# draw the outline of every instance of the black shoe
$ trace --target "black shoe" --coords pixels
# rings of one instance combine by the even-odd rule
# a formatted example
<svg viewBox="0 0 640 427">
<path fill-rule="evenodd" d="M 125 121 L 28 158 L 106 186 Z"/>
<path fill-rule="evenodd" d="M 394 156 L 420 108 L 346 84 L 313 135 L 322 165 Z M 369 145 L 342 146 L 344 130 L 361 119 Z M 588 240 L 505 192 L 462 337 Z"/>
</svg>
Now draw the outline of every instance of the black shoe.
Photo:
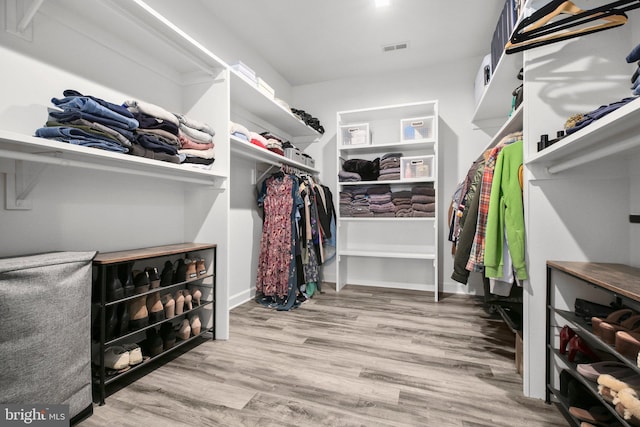
<svg viewBox="0 0 640 427">
<path fill-rule="evenodd" d="M 118 318 L 117 305 L 113 305 L 106 307 L 105 326 L 105 341 L 109 341 L 113 339 L 117 336 L 116 333 L 119 332 L 118 327 Z"/>
<path fill-rule="evenodd" d="M 161 336 L 157 332 L 155 328 L 151 328 L 146 331 L 146 339 L 143 344 L 143 348 L 145 348 L 149 356 L 154 357 L 162 353 L 163 349 L 163 342 Z"/>
<path fill-rule="evenodd" d="M 121 299 L 124 297 L 124 289 L 118 277 L 115 266 L 107 267 L 106 274 L 106 293 L 107 301 L 113 301 Z"/>
<path fill-rule="evenodd" d="M 151 287 L 151 289 L 158 288 L 160 285 L 160 277 L 158 271 L 156 267 L 146 267 L 145 270 L 147 273 Z"/>
<path fill-rule="evenodd" d="M 169 286 L 173 284 L 173 280 L 174 274 L 173 265 L 171 261 L 166 261 L 160 277 L 160 286 L 164 287 L 165 286 Z"/>
<path fill-rule="evenodd" d="M 134 280 L 135 294 L 140 294 L 148 291 L 150 287 L 149 277 L 146 271 L 133 271 Z"/>
<path fill-rule="evenodd" d="M 119 311 L 118 336 L 122 336 L 128 333 L 129 322 L 130 320 L 129 307 L 129 303 L 120 303 L 119 306 Z"/>
<path fill-rule="evenodd" d="M 187 264 L 185 264 L 185 260 L 181 258 L 177 260 L 177 265 L 173 279 L 173 282 L 176 283 L 186 282 L 187 280 Z"/>
<path fill-rule="evenodd" d="M 134 290 L 135 288 L 133 282 L 132 274 L 132 270 L 133 264 L 131 263 L 127 263 L 118 265 L 118 276 L 123 287 L 124 291 L 124 297 L 129 297 L 134 295 Z"/>
<path fill-rule="evenodd" d="M 162 339 L 163 343 L 163 348 L 165 351 L 171 348 L 175 345 L 176 339 L 176 333 L 174 328 L 171 322 L 166 322 L 161 326 L 160 331 L 160 335 Z"/>
</svg>

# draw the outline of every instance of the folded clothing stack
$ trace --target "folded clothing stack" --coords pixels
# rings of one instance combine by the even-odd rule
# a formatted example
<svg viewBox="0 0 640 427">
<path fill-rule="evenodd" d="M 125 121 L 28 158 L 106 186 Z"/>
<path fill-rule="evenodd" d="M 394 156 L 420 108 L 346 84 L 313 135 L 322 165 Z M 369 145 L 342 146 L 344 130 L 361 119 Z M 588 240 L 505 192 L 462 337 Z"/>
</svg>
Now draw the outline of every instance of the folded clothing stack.
<svg viewBox="0 0 640 427">
<path fill-rule="evenodd" d="M 411 217 L 413 212 L 411 199 L 412 195 L 411 191 L 407 190 L 391 192 L 391 200 L 394 205 L 396 209 L 396 217 Z"/>
<path fill-rule="evenodd" d="M 342 170 L 346 172 L 356 173 L 360 176 L 362 181 L 374 181 L 378 178 L 380 171 L 380 160 L 381 159 L 377 158 L 372 161 L 367 160 L 363 159 L 350 159 L 345 161 L 342 165 Z"/>
<path fill-rule="evenodd" d="M 205 123 L 197 121 L 186 116 L 176 114 L 179 124 L 178 134 L 180 145 L 180 149 L 178 153 L 185 156 L 183 162 L 204 167 L 212 165 L 215 160 L 214 143 L 213 138 L 215 135 L 215 130 Z"/>
<path fill-rule="evenodd" d="M 268 143 L 266 138 L 256 132 L 251 131 L 249 134 L 250 134 L 250 141 L 251 143 L 264 149 L 267 149 L 267 145 Z"/>
<path fill-rule="evenodd" d="M 380 164 L 380 174 L 377 180 L 400 180 L 400 160 L 402 156 L 402 153 L 387 153 L 381 157 Z"/>
<path fill-rule="evenodd" d="M 638 99 L 638 97 L 628 97 L 607 105 L 603 105 L 588 113 L 575 115 L 568 119 L 565 125 L 566 134 L 571 134 L 583 128 L 618 109 L 632 101 Z"/>
<path fill-rule="evenodd" d="M 434 217 L 436 206 L 435 190 L 433 187 L 425 185 L 413 186 L 411 190 L 411 207 L 413 211 L 411 214 L 412 217 Z"/>
<path fill-rule="evenodd" d="M 45 126 L 35 131 L 35 136 L 72 144 L 96 148 L 114 152 L 127 153 L 131 150 L 134 138 L 134 130 L 139 126 L 138 122 L 126 108 L 92 96 L 85 96 L 74 90 L 64 90 L 62 99 L 52 98 L 51 101 L 58 109 L 49 109 L 49 116 Z"/>
<path fill-rule="evenodd" d="M 262 135 L 266 140 L 266 147 L 268 150 L 280 155 L 284 156 L 283 141 L 279 138 L 272 134 L 268 132 L 263 132 L 259 135 Z"/>
<path fill-rule="evenodd" d="M 367 189 L 367 192 L 370 210 L 376 217 L 396 217 L 396 207 L 392 202 L 391 190 L 389 185 L 383 184 L 385 185 L 380 185 L 372 186 Z"/>
<path fill-rule="evenodd" d="M 229 124 L 229 134 L 247 142 L 251 142 L 251 134 L 249 130 L 244 126 L 240 124 L 230 121 Z"/>
<path fill-rule="evenodd" d="M 357 187 L 359 188 L 346 189 L 340 192 L 340 201 L 339 205 L 340 215 L 344 217 L 370 217 L 374 215 L 370 209 L 369 201 L 367 197 L 367 187 Z"/>
<path fill-rule="evenodd" d="M 123 105 L 138 119 L 142 121 L 141 126 L 135 132 L 135 139 L 133 142 L 132 154 L 141 157 L 150 158 L 175 163 L 181 163 L 181 159 L 178 155 L 179 144 L 178 137 L 178 120 L 174 114 L 156 105 L 136 100 L 126 100 Z"/>
<path fill-rule="evenodd" d="M 319 120 L 303 110 L 291 108 L 291 112 L 301 120 L 307 125 L 319 132 L 319 133 L 324 134 L 325 131 Z"/>
<path fill-rule="evenodd" d="M 631 84 L 632 84 L 631 88 L 633 95 L 640 96 L 640 44 L 633 48 L 629 54 L 626 58 L 627 63 L 637 62 L 638 66 L 635 71 L 631 78 Z"/>
</svg>

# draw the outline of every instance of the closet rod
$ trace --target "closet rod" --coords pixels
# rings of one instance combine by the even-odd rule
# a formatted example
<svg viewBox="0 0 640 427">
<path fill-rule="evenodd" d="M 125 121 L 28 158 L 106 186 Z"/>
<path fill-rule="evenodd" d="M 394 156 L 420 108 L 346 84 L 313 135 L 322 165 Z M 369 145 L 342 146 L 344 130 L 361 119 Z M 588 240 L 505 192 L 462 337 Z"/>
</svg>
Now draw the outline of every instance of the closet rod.
<svg viewBox="0 0 640 427">
<path fill-rule="evenodd" d="M 561 172 L 587 163 L 599 160 L 606 157 L 640 146 L 640 139 L 632 138 L 632 139 L 616 144 L 602 147 L 602 148 L 591 151 L 585 154 L 556 164 L 547 168 L 548 173 L 553 174 Z"/>
<path fill-rule="evenodd" d="M 69 167 L 74 167 L 87 169 L 130 174 L 156 178 L 166 179 L 204 185 L 213 185 L 214 181 L 210 179 L 175 176 L 170 174 L 140 170 L 123 167 L 104 165 L 94 163 L 90 163 L 74 160 L 28 153 L 18 152 L 0 149 L 0 158 L 6 158 L 16 160 L 22 160 L 37 163 L 41 163 Z"/>
</svg>

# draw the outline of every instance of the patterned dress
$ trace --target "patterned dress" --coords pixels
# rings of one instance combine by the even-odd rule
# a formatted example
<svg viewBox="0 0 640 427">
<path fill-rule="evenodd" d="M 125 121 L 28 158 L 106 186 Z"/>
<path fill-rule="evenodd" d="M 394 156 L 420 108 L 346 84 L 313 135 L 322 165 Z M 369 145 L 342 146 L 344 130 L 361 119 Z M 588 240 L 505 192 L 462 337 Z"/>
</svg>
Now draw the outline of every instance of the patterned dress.
<svg viewBox="0 0 640 427">
<path fill-rule="evenodd" d="M 285 175 L 271 177 L 266 180 L 258 200 L 264 208 L 264 220 L 260 248 L 256 286 L 257 293 L 267 296 L 274 296 L 280 298 L 286 298 L 290 290 L 290 280 L 292 269 L 295 268 L 293 248 L 295 244 L 295 237 L 292 231 L 292 218 L 295 213 L 294 208 L 294 196 L 297 192 L 297 185 L 292 177 Z"/>
</svg>

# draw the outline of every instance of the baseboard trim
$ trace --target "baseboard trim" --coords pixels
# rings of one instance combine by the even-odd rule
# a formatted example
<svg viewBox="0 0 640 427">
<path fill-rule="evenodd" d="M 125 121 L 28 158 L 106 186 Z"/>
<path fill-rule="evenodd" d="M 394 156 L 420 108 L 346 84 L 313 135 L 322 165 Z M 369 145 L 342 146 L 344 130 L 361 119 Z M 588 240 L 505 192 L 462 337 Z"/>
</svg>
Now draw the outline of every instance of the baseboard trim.
<svg viewBox="0 0 640 427">
<path fill-rule="evenodd" d="M 251 289 L 247 289 L 239 293 L 233 294 L 235 295 L 230 296 L 229 301 L 229 310 L 241 305 L 248 301 L 252 300 L 255 296 L 255 288 Z"/>
</svg>

